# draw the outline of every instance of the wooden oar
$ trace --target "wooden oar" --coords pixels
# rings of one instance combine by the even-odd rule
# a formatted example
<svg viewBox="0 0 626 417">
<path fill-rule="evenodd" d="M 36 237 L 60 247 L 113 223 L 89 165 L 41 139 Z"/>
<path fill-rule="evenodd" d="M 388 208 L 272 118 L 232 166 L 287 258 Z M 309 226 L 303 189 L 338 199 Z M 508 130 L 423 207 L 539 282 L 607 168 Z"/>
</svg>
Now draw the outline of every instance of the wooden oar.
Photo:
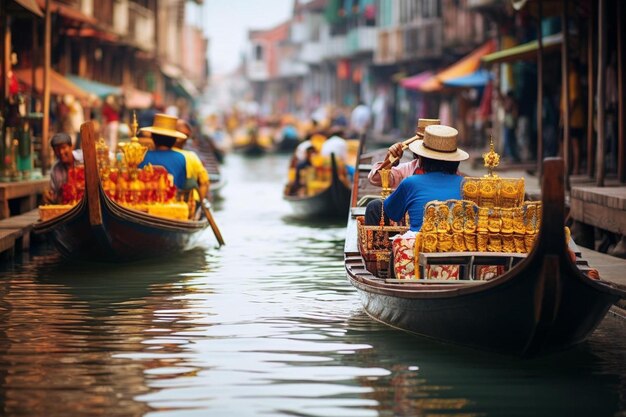
<svg viewBox="0 0 626 417">
<path fill-rule="evenodd" d="M 403 151 L 408 148 L 409 145 L 420 138 L 421 136 L 416 135 L 412 137 L 401 142 L 402 148 Z M 399 158 L 394 156 L 390 156 L 387 163 L 383 163 L 379 168 L 380 171 L 380 169 L 384 169 L 394 164 Z"/>
<path fill-rule="evenodd" d="M 210 210 L 211 205 L 209 201 L 205 198 L 200 204 L 203 211 L 205 215 L 220 246 L 226 245 L 221 233 L 218 227 Z"/>
</svg>

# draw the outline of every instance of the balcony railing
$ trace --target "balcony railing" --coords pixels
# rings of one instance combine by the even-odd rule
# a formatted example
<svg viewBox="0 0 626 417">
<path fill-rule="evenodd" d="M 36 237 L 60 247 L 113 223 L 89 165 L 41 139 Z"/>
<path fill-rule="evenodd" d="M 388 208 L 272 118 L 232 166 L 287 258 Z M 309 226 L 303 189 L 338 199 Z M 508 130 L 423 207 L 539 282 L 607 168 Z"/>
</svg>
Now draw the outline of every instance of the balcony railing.
<svg viewBox="0 0 626 417">
<path fill-rule="evenodd" d="M 354 54 L 374 51 L 376 49 L 377 41 L 377 28 L 373 27 L 364 27 L 358 27 L 349 31 L 347 35 L 347 52 L 350 54 Z"/>
<path fill-rule="evenodd" d="M 339 36 L 332 36 L 329 40 L 325 45 L 324 56 L 326 58 L 338 58 L 348 56 L 347 40 L 345 35 L 341 35 Z"/>
<path fill-rule="evenodd" d="M 128 0 L 121 0 L 113 3 L 113 30 L 117 33 L 121 35 L 127 35 L 129 27 L 129 7 Z"/>
<path fill-rule="evenodd" d="M 431 20 L 421 22 L 419 25 L 410 25 L 403 28 L 403 33 L 402 37 L 405 59 L 424 58 L 436 58 L 441 56 L 442 52 L 442 23 L 441 19 L 436 18 Z"/>
<path fill-rule="evenodd" d="M 279 77 L 296 77 L 305 75 L 308 71 L 307 65 L 301 62 L 290 60 L 282 60 L 279 64 L 279 68 L 278 73 Z"/>
<path fill-rule="evenodd" d="M 381 30 L 380 29 L 377 35 L 377 42 L 374 57 L 374 62 L 377 64 L 391 64 L 403 60 L 405 55 L 404 48 L 404 31 L 399 27 L 389 29 Z"/>
<path fill-rule="evenodd" d="M 265 81 L 269 78 L 269 74 L 266 63 L 263 61 L 252 61 L 248 63 L 247 70 L 247 75 L 249 80 L 254 81 Z"/>
<path fill-rule="evenodd" d="M 132 40 L 142 48 L 149 51 L 154 50 L 155 43 L 155 19 L 153 11 L 150 10 L 133 2 L 128 3 L 129 15 L 129 33 Z"/>
<path fill-rule="evenodd" d="M 323 54 L 324 50 L 323 45 L 319 42 L 307 42 L 302 45 L 299 56 L 299 60 L 304 63 L 311 64 L 315 64 L 320 62 L 324 58 Z"/>
</svg>

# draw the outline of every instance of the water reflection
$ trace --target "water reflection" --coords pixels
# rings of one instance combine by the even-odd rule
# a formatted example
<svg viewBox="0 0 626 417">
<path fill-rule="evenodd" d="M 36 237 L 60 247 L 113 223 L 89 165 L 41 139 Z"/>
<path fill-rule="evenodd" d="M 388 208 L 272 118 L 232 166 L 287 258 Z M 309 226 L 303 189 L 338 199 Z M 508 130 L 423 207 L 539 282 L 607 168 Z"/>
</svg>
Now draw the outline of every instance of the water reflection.
<svg viewBox="0 0 626 417">
<path fill-rule="evenodd" d="M 228 244 L 221 249 L 203 249 L 168 259 L 116 266 L 70 263 L 46 250 L 0 270 L 0 416 L 258 416 L 483 416 L 522 415 L 615 416 L 626 411 L 626 369 L 624 324 L 615 320 L 606 320 L 587 344 L 568 352 L 534 360 L 521 360 L 453 347 L 396 331 L 377 323 L 364 314 L 356 294 L 344 276 L 343 253 L 344 222 L 308 222 L 290 217 L 290 207 L 279 198 L 288 158 L 270 156 L 249 161 L 233 156 L 225 169 L 229 185 L 222 190 L 223 202 L 215 215 Z"/>
</svg>

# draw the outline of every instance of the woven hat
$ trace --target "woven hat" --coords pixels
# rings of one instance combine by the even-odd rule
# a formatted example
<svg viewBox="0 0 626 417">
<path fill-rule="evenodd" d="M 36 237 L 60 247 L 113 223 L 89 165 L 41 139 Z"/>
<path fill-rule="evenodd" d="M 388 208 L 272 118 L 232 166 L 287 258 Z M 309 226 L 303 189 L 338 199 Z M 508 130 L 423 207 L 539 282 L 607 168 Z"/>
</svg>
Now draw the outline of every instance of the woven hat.
<svg viewBox="0 0 626 417">
<path fill-rule="evenodd" d="M 469 154 L 457 147 L 457 141 L 458 131 L 450 126 L 440 125 L 430 125 L 425 128 L 424 139 L 415 141 L 409 145 L 409 149 L 416 154 L 431 159 L 447 161 L 462 161 L 469 158 Z"/>
<path fill-rule="evenodd" d="M 419 118 L 417 124 L 416 133 L 419 137 L 423 137 L 425 128 L 430 125 L 437 125 L 441 124 L 440 119 L 431 119 Z"/>
<path fill-rule="evenodd" d="M 153 133 L 154 134 L 167 136 L 176 138 L 185 139 L 188 137 L 185 134 L 176 130 L 177 117 L 172 116 L 165 114 L 158 113 L 154 117 L 154 121 L 152 126 L 142 128 L 141 130 Z"/>
</svg>

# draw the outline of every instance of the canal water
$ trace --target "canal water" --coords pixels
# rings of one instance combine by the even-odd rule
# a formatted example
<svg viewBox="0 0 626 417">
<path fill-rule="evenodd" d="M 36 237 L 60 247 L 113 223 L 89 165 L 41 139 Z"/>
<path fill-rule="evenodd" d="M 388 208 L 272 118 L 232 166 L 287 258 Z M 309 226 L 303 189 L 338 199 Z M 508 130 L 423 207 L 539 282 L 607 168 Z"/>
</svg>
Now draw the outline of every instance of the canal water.
<svg viewBox="0 0 626 417">
<path fill-rule="evenodd" d="M 274 155 L 251 160 L 230 154 L 223 172 L 229 180 L 214 213 L 228 245 L 218 250 L 209 231 L 205 247 L 165 259 L 122 265 L 81 264 L 61 260 L 51 248 L 44 247 L 11 264 L 4 264 L 0 273 L 0 416 L 154 416 L 553 416 L 626 416 L 626 323 L 608 317 L 587 343 L 566 352 L 528 361 L 444 345 L 391 329 L 372 321 L 363 312 L 356 294 L 345 278 L 342 259 L 345 220 L 313 222 L 291 218 L 289 206 L 280 199 L 288 159 Z"/>
</svg>

